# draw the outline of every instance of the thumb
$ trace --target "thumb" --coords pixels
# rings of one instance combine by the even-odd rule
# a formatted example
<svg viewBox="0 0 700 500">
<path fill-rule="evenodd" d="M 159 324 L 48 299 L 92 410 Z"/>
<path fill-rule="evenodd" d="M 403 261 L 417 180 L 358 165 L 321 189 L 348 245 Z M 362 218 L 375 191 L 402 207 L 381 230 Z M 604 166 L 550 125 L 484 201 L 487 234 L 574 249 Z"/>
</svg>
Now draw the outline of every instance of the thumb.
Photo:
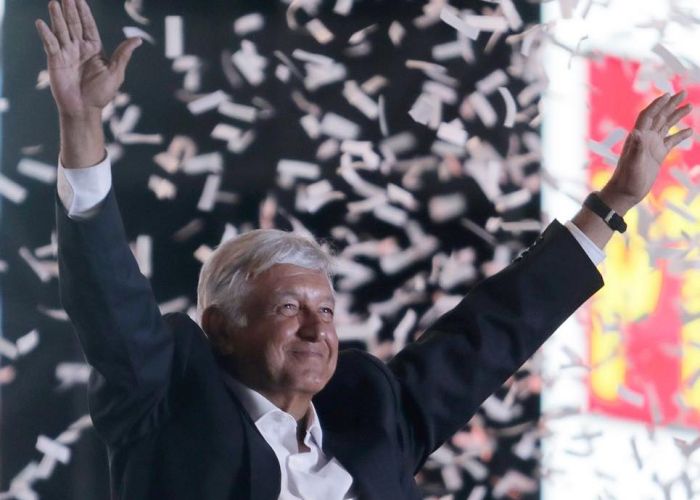
<svg viewBox="0 0 700 500">
<path fill-rule="evenodd" d="M 121 43 L 114 52 L 109 63 L 110 70 L 116 73 L 120 76 L 120 80 L 123 80 L 126 68 L 130 60 L 135 49 L 142 44 L 142 39 L 138 37 L 134 37 L 126 40 Z"/>
</svg>

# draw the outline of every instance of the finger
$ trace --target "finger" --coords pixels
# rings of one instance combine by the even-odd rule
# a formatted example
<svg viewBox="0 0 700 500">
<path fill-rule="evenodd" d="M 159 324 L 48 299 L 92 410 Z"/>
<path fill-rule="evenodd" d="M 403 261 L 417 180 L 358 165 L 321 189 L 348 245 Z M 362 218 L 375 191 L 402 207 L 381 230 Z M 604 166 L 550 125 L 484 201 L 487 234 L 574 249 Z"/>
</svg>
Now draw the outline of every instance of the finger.
<svg viewBox="0 0 700 500">
<path fill-rule="evenodd" d="M 646 130 L 650 129 L 656 116 L 666 103 L 670 96 L 666 93 L 656 99 L 650 104 L 639 114 L 635 127 L 640 130 Z"/>
<path fill-rule="evenodd" d="M 115 51 L 110 61 L 109 65 L 111 70 L 119 75 L 120 81 L 123 80 L 126 68 L 134 51 L 142 42 L 141 38 L 133 37 L 122 42 Z"/>
<path fill-rule="evenodd" d="M 664 139 L 664 143 L 666 147 L 669 151 L 675 147 L 683 141 L 687 139 L 693 135 L 693 131 L 690 129 L 685 129 L 669 136 Z"/>
<path fill-rule="evenodd" d="M 61 46 L 66 46 L 71 43 L 71 39 L 62 11 L 60 4 L 56 0 L 52 0 L 49 4 L 49 8 L 52 25 L 53 30 Z"/>
<path fill-rule="evenodd" d="M 59 52 L 60 48 L 59 42 L 51 30 L 45 22 L 41 20 L 37 20 L 35 23 L 35 27 L 36 27 L 40 35 L 41 40 L 45 51 L 48 56 L 53 56 Z"/>
<path fill-rule="evenodd" d="M 686 105 L 675 110 L 666 120 L 665 124 L 661 128 L 660 132 L 663 137 L 665 137 L 669 130 L 679 122 L 679 121 L 690 113 L 692 109 L 692 105 L 686 103 Z"/>
<path fill-rule="evenodd" d="M 83 31 L 82 26 L 76 6 L 75 0 L 63 0 L 62 4 L 69 33 L 73 40 L 83 40 Z"/>
<path fill-rule="evenodd" d="M 682 90 L 670 98 L 655 118 L 652 127 L 655 130 L 659 130 L 663 128 L 667 122 L 668 118 L 685 98 L 686 94 L 684 90 Z"/>
<path fill-rule="evenodd" d="M 92 13 L 86 1 L 87 0 L 77 0 L 77 8 L 80 19 L 82 23 L 83 31 L 83 36 L 85 40 L 100 42 L 100 36 Z"/>
</svg>

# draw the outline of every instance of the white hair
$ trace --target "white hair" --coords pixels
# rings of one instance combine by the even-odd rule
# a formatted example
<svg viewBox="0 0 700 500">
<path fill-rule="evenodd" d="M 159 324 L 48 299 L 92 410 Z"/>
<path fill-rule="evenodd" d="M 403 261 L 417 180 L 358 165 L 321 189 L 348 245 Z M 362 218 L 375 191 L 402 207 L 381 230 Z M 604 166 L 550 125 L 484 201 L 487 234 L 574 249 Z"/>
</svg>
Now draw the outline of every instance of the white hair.
<svg viewBox="0 0 700 500">
<path fill-rule="evenodd" d="M 275 264 L 291 264 L 306 268 L 323 272 L 328 278 L 332 290 L 331 255 L 311 238 L 294 233 L 273 229 L 261 229 L 248 232 L 219 245 L 204 263 L 200 271 L 197 292 L 197 318 L 200 326 L 203 312 L 210 306 L 216 306 L 222 310 L 228 319 L 238 326 L 245 326 L 247 321 L 243 308 L 249 286 L 249 281 Z"/>
</svg>

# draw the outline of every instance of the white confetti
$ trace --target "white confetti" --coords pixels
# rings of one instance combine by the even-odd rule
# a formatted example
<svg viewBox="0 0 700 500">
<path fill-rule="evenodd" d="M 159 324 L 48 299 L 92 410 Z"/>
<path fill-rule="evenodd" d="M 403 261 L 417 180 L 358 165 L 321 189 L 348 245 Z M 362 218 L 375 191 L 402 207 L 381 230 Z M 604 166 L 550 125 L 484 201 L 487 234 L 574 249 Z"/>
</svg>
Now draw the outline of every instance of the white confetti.
<svg viewBox="0 0 700 500">
<path fill-rule="evenodd" d="M 291 188 L 295 183 L 297 179 L 312 180 L 316 180 L 321 175 L 320 167 L 316 164 L 297 160 L 281 159 L 278 163 L 277 168 L 277 172 L 279 176 L 279 185 L 287 189 Z"/>
<path fill-rule="evenodd" d="M 30 352 L 38 345 L 39 341 L 39 334 L 37 330 L 33 330 L 19 338 L 16 342 L 17 349 L 17 353 L 20 357 Z"/>
<path fill-rule="evenodd" d="M 216 199 L 216 195 L 219 189 L 221 182 L 221 175 L 209 175 L 206 180 L 199 201 L 196 208 L 201 211 L 208 212 L 213 209 Z"/>
<path fill-rule="evenodd" d="M 459 147 L 465 147 L 468 138 L 468 134 L 464 129 L 461 123 L 458 119 L 456 119 L 449 123 L 441 123 L 437 131 L 437 137 Z"/>
<path fill-rule="evenodd" d="M 505 87 L 499 87 L 498 90 L 502 97 L 504 101 L 506 109 L 506 114 L 504 118 L 503 126 L 507 128 L 511 128 L 514 126 L 517 112 L 517 109 L 515 101 L 512 95 L 509 90 Z"/>
<path fill-rule="evenodd" d="M 165 57 L 169 59 L 174 59 L 183 55 L 184 49 L 184 42 L 183 19 L 181 16 L 165 16 Z"/>
<path fill-rule="evenodd" d="M 356 139 L 360 134 L 360 126 L 353 122 L 339 115 L 332 112 L 328 112 L 323 117 L 321 121 L 321 132 L 327 136 L 342 140 L 345 139 Z"/>
<path fill-rule="evenodd" d="M 229 100 L 229 96 L 221 90 L 216 91 L 198 98 L 188 103 L 187 108 L 194 115 L 198 115 L 208 111 L 219 107 L 223 103 Z"/>
<path fill-rule="evenodd" d="M 473 40 L 477 39 L 480 30 L 472 24 L 469 24 L 456 13 L 454 8 L 450 6 L 444 6 L 440 12 L 440 19 L 463 35 Z"/>
<path fill-rule="evenodd" d="M 138 37 L 154 45 L 156 44 L 155 39 L 149 34 L 141 28 L 131 26 L 123 27 L 123 33 L 126 38 Z"/>
<path fill-rule="evenodd" d="M 351 80 L 345 82 L 342 94 L 350 104 L 360 110 L 369 119 L 374 120 L 378 117 L 379 111 L 377 103 L 362 91 L 355 81 Z"/>
<path fill-rule="evenodd" d="M 220 103 L 218 107 L 218 112 L 225 116 L 249 123 L 255 122 L 258 114 L 257 108 L 235 103 L 227 100 Z"/>
<path fill-rule="evenodd" d="M 318 18 L 314 18 L 306 24 L 306 28 L 311 34 L 316 41 L 321 44 L 326 44 L 331 42 L 334 38 L 333 34 Z"/>
<path fill-rule="evenodd" d="M 239 17 L 233 24 L 233 29 L 237 36 L 245 36 L 253 32 L 261 30 L 265 24 L 265 18 L 259 13 L 252 13 Z"/>
<path fill-rule="evenodd" d="M 17 171 L 21 174 L 47 184 L 53 184 L 56 180 L 57 168 L 55 165 L 51 165 L 29 158 L 22 158 L 18 164 Z"/>
<path fill-rule="evenodd" d="M 16 204 L 20 204 L 25 201 L 27 194 L 26 189 L 2 174 L 0 174 L 0 194 L 8 200 Z"/>
<path fill-rule="evenodd" d="M 54 458 L 65 465 L 70 461 L 71 451 L 68 447 L 53 440 L 45 436 L 41 435 L 37 438 L 36 449 L 46 455 Z"/>
</svg>

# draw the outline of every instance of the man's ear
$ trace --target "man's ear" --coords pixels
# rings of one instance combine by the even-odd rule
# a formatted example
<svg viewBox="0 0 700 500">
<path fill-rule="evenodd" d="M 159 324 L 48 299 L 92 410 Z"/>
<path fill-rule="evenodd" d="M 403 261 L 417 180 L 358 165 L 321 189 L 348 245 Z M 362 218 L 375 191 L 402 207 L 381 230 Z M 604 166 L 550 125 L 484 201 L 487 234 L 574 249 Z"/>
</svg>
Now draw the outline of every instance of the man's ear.
<svg viewBox="0 0 700 500">
<path fill-rule="evenodd" d="M 216 306 L 208 306 L 202 314 L 202 327 L 210 342 L 217 352 L 223 355 L 229 355 L 234 351 L 233 347 L 231 325 L 223 311 Z"/>
</svg>

